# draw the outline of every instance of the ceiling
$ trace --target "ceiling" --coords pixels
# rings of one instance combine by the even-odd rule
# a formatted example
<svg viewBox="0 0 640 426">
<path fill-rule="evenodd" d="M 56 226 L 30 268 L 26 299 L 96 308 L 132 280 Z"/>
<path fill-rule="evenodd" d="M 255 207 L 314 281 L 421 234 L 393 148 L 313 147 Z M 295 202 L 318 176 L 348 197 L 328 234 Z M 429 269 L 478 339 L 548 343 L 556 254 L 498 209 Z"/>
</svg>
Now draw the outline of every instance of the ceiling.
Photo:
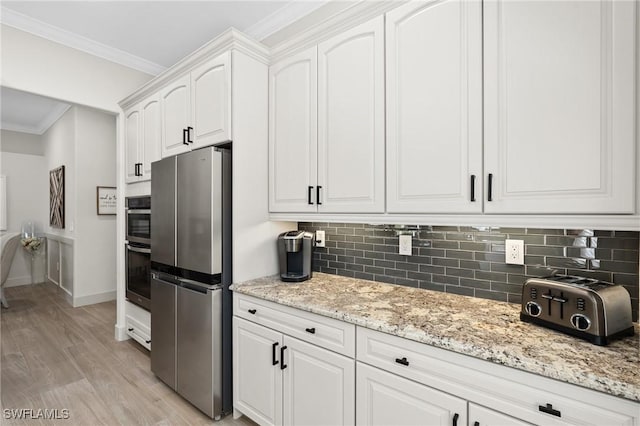
<svg viewBox="0 0 640 426">
<path fill-rule="evenodd" d="M 328 0 L 256 0 L 156 1 L 2 1 L 0 11 L 1 23 L 138 70 L 153 75 L 157 75 L 232 26 L 260 41 L 265 38 L 326 4 Z M 38 134 L 42 134 L 65 112 L 69 105 L 47 98 L 1 87 L 1 129 Z"/>
<path fill-rule="evenodd" d="M 66 112 L 71 105 L 48 98 L 4 87 L 0 87 L 0 128 L 20 132 L 41 135 Z"/>
</svg>

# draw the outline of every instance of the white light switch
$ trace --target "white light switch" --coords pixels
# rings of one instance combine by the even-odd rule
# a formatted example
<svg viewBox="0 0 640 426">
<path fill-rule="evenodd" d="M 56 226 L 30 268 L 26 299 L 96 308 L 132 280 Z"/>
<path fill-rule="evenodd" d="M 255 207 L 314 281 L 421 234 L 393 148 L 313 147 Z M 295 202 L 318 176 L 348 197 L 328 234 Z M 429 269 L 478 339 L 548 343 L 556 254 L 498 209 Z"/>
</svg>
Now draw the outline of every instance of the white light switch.
<svg viewBox="0 0 640 426">
<path fill-rule="evenodd" d="M 316 233 L 315 237 L 316 241 L 316 247 L 325 247 L 325 231 L 319 230 L 317 230 Z"/>
<path fill-rule="evenodd" d="M 399 238 L 399 254 L 404 255 L 411 255 L 412 253 L 412 236 L 410 235 L 400 235 Z"/>
</svg>

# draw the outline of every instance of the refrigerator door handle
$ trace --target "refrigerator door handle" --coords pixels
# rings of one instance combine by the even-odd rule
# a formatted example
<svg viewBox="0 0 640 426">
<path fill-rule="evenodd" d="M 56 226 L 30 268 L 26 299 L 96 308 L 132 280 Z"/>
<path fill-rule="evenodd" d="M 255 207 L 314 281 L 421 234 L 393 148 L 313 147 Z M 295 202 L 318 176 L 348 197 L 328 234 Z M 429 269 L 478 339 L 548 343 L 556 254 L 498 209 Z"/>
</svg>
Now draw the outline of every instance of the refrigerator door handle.
<svg viewBox="0 0 640 426">
<path fill-rule="evenodd" d="M 180 286 L 188 289 L 202 293 L 206 293 L 207 291 L 211 291 L 223 288 L 221 285 L 211 285 L 191 280 L 183 278 L 177 278 Z"/>
<path fill-rule="evenodd" d="M 128 251 L 145 254 L 150 254 L 151 252 L 151 250 L 147 248 L 143 248 L 131 246 L 132 245 L 127 244 L 126 247 Z"/>
</svg>

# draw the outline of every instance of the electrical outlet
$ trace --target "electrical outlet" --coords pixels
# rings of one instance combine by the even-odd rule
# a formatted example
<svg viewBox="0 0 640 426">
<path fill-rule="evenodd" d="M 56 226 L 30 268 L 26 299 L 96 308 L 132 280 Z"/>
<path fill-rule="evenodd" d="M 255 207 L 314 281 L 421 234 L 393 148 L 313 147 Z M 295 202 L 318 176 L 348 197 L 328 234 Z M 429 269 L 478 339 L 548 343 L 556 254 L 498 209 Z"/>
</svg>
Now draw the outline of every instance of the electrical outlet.
<svg viewBox="0 0 640 426">
<path fill-rule="evenodd" d="M 507 239 L 505 242 L 505 263 L 510 264 L 524 265 L 524 240 L 511 240 Z"/>
<path fill-rule="evenodd" d="M 319 230 L 317 230 L 316 233 L 315 237 L 316 241 L 316 247 L 325 247 L 325 231 Z"/>
<path fill-rule="evenodd" d="M 399 254 L 402 255 L 412 255 L 412 236 L 410 235 L 400 235 L 399 238 Z"/>
</svg>

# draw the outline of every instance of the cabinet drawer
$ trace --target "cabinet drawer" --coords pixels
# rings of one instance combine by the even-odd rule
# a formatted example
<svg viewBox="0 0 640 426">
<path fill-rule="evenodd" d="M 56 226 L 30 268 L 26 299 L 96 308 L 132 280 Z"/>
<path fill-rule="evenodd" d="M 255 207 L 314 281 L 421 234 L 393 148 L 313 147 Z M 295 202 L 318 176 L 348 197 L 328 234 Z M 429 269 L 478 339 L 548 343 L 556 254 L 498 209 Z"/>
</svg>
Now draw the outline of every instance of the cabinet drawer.
<svg viewBox="0 0 640 426">
<path fill-rule="evenodd" d="M 242 294 L 234 293 L 234 315 L 276 330 L 291 336 L 353 358 L 355 354 L 355 325 L 292 308 Z"/>
<path fill-rule="evenodd" d="M 402 338 L 358 327 L 357 338 L 357 360 L 479 404 L 531 423 L 550 425 L 634 425 L 634 419 L 640 405 L 629 401 L 529 373 L 493 364 L 489 362 Z"/>
<path fill-rule="evenodd" d="M 128 336 L 135 340 L 148 350 L 151 350 L 151 342 L 150 331 L 149 327 L 145 325 L 131 316 L 127 315 L 125 321 L 126 331 Z"/>
</svg>

